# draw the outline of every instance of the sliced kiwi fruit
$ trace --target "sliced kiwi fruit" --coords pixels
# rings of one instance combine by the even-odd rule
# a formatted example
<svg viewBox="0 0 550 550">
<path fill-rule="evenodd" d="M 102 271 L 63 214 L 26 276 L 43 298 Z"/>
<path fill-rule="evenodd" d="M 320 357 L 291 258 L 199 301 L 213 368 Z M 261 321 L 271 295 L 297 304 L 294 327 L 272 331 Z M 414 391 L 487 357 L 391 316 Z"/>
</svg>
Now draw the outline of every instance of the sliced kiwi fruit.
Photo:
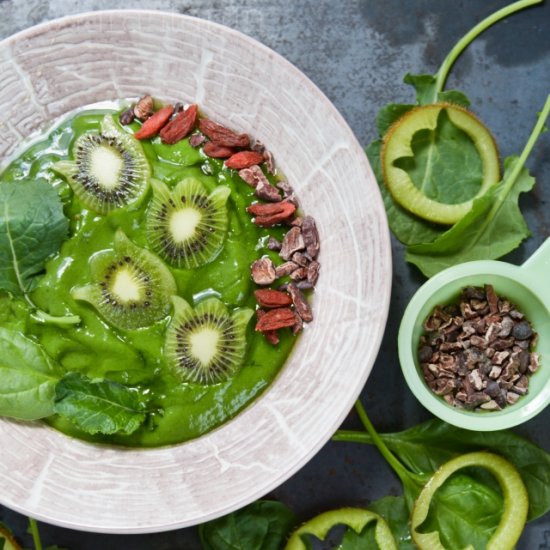
<svg viewBox="0 0 550 550">
<path fill-rule="evenodd" d="M 152 249 L 164 259 L 169 265 L 180 268 L 193 269 L 210 262 L 216 258 L 222 248 L 227 230 L 228 220 L 226 204 L 231 189 L 222 185 L 217 187 L 209 194 L 201 182 L 194 178 L 187 178 L 180 182 L 171 190 L 162 182 L 152 179 L 153 195 L 147 214 L 147 233 Z"/>
<path fill-rule="evenodd" d="M 101 133 L 89 132 L 82 135 L 75 141 L 72 150 L 73 160 L 65 160 L 55 163 L 52 168 L 65 177 L 76 195 L 87 208 L 103 215 L 114 209 L 123 207 L 136 201 L 143 195 L 147 187 L 151 171 L 141 144 L 131 135 L 120 129 L 110 115 L 106 115 L 101 122 Z"/>
<path fill-rule="evenodd" d="M 135 329 L 149 326 L 168 315 L 171 304 L 170 299 L 178 291 L 172 275 L 164 263 L 152 253 L 133 244 L 120 228 L 115 234 L 114 248 L 98 252 L 90 258 L 91 283 L 82 287 L 76 287 L 71 290 L 73 299 L 86 301 L 92 304 L 106 321 L 116 327 L 123 329 Z"/>
<path fill-rule="evenodd" d="M 252 309 L 242 308 L 230 314 L 224 304 L 218 298 L 208 298 L 200 302 L 194 309 L 182 298 L 175 295 L 172 299 L 174 306 L 174 315 L 166 333 L 165 354 L 168 363 L 183 381 L 206 385 L 224 381 L 235 372 L 242 363 L 246 350 L 246 327 L 253 313 Z"/>
<path fill-rule="evenodd" d="M 491 187 L 497 184 L 500 180 L 499 155 L 494 139 L 488 129 L 469 111 L 459 106 L 448 103 L 438 103 L 416 107 L 409 111 L 395 122 L 384 137 L 381 158 L 384 180 L 395 201 L 407 210 L 420 217 L 429 221 L 445 225 L 451 225 L 459 221 L 472 207 L 473 199 L 482 195 Z M 430 198 L 415 185 L 406 171 L 394 164 L 399 158 L 415 156 L 411 146 L 414 135 L 419 131 L 427 129 L 434 131 L 437 126 L 439 114 L 445 110 L 451 122 L 471 139 L 479 154 L 482 164 L 483 176 L 478 193 L 472 199 L 456 204 L 446 204 Z"/>
</svg>

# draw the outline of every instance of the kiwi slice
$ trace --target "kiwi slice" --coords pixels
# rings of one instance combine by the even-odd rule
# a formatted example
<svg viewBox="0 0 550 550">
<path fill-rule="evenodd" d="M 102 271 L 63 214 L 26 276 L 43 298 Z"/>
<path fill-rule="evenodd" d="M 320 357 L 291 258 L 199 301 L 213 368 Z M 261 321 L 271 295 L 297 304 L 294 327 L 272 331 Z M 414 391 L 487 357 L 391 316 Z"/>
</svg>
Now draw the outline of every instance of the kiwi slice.
<svg viewBox="0 0 550 550">
<path fill-rule="evenodd" d="M 233 374 L 242 363 L 246 350 L 246 327 L 253 313 L 251 309 L 239 309 L 230 314 L 224 304 L 218 298 L 208 298 L 200 302 L 194 309 L 182 298 L 175 295 L 172 299 L 175 309 L 173 318 L 166 332 L 165 354 L 167 361 L 183 381 L 201 384 L 213 384 L 223 381 Z"/>
<path fill-rule="evenodd" d="M 497 184 L 500 180 L 499 156 L 494 139 L 488 129 L 469 111 L 457 105 L 446 103 L 437 103 L 417 107 L 409 111 L 395 122 L 384 137 L 381 153 L 381 161 L 385 183 L 396 202 L 410 212 L 428 221 L 445 225 L 455 224 L 471 210 L 474 199 L 480 197 L 491 187 Z M 483 170 L 483 178 L 478 192 L 475 197 L 462 203 L 448 204 L 429 198 L 423 191 L 415 185 L 407 172 L 394 164 L 399 158 L 415 156 L 411 145 L 414 136 L 418 131 L 428 129 L 434 131 L 437 126 L 438 118 L 442 110 L 445 110 L 451 122 L 458 128 L 468 135 L 474 144 L 481 158 Z"/>
<path fill-rule="evenodd" d="M 101 122 L 101 133 L 89 132 L 82 135 L 75 141 L 72 150 L 73 160 L 65 160 L 55 163 L 52 168 L 65 177 L 76 195 L 86 207 L 101 214 L 106 214 L 113 209 L 125 206 L 136 201 L 146 190 L 151 171 L 141 144 L 131 135 L 120 129 L 110 115 L 106 115 Z"/>
<path fill-rule="evenodd" d="M 226 204 L 231 189 L 222 185 L 217 187 L 209 194 L 200 181 L 194 178 L 187 178 L 180 182 L 171 190 L 163 183 L 157 180 L 151 180 L 154 194 L 147 215 L 147 233 L 152 249 L 156 252 L 172 266 L 187 269 L 192 269 L 213 261 L 222 249 L 227 230 L 228 218 Z"/>
<path fill-rule="evenodd" d="M 163 262 L 152 253 L 133 244 L 120 228 L 115 234 L 114 249 L 104 250 L 96 253 L 89 259 L 92 283 L 85 286 L 72 289 L 71 294 L 74 299 L 87 301 L 92 304 L 107 321 L 114 326 L 123 329 L 135 329 L 149 326 L 167 315 L 170 308 L 170 298 L 178 291 L 172 275 Z"/>
</svg>

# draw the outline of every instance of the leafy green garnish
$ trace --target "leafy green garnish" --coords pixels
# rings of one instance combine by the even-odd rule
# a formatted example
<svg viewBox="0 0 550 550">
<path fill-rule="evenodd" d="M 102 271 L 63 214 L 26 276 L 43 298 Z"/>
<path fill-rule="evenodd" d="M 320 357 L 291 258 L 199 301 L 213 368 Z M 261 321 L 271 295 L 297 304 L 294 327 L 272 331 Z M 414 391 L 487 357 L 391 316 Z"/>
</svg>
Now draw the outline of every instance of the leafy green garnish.
<svg viewBox="0 0 550 550">
<path fill-rule="evenodd" d="M 0 378 L 2 382 L 0 389 L 0 415 L 26 420 L 33 420 L 46 417 L 53 414 L 55 387 L 60 377 L 59 372 L 45 353 L 40 345 L 18 332 L 4 328 L 0 328 Z"/>
<path fill-rule="evenodd" d="M 14 296 L 24 298 L 31 308 L 37 309 L 28 294 L 37 286 L 38 277 L 44 272 L 46 261 L 59 250 L 68 233 L 68 221 L 63 212 L 63 205 L 55 189 L 47 182 L 39 180 L 24 182 L 5 181 L 0 183 L 0 289 L 9 292 Z M 42 321 L 54 321 L 65 323 L 79 322 L 78 317 L 72 316 L 55 318 L 40 310 L 36 316 Z"/>
<path fill-rule="evenodd" d="M 93 381 L 79 373 L 69 373 L 60 380 L 55 389 L 55 397 L 54 412 L 69 420 L 80 429 L 90 434 L 109 434 L 120 433 L 128 435 L 136 431 L 145 420 L 148 409 L 148 401 L 142 393 L 136 388 L 131 388 L 109 380 Z"/>
<path fill-rule="evenodd" d="M 259 500 L 248 506 L 231 514 L 199 526 L 200 539 L 204 550 L 280 550 L 288 534 L 296 523 L 296 518 L 293 512 L 283 504 L 275 501 Z"/>
<path fill-rule="evenodd" d="M 550 95 L 548 98 L 528 141 L 520 157 L 508 157 L 505 162 L 505 172 L 502 182 L 497 186 L 490 189 L 486 194 L 475 200 L 472 208 L 468 214 L 451 228 L 430 243 L 411 246 L 407 249 L 406 260 L 418 266 L 425 275 L 431 276 L 448 266 L 472 260 L 497 258 L 516 248 L 523 239 L 529 236 L 530 232 L 518 206 L 519 193 L 529 191 L 534 185 L 535 181 L 523 166 L 543 128 L 550 111 Z"/>
<path fill-rule="evenodd" d="M 461 454 L 479 450 L 486 450 L 499 454 L 514 464 L 520 473 L 527 489 L 530 503 L 528 520 L 533 520 L 543 515 L 550 510 L 550 455 L 535 444 L 509 430 L 479 432 L 457 428 L 438 419 L 432 419 L 401 432 L 383 434 L 379 436 L 385 445 L 409 471 L 417 475 L 424 476 L 432 473 L 447 461 Z M 371 444 L 374 444 L 372 436 L 364 432 L 341 430 L 334 435 L 334 440 Z"/>
<path fill-rule="evenodd" d="M 375 430 L 360 402 L 356 402 L 356 410 L 368 433 L 343 431 L 337 432 L 335 439 L 342 441 L 361 441 L 375 445 L 403 483 L 404 497 L 409 513 L 420 503 L 419 496 L 426 493 L 425 489 L 443 472 L 453 470 L 452 462 L 461 463 L 456 469 L 466 466 L 475 467 L 478 463 L 483 469 L 463 470 L 435 491 L 429 491 L 429 514 L 422 525 L 417 524 L 418 532 L 452 533 L 453 541 L 460 539 L 484 548 L 491 537 L 507 528 L 502 525 L 498 526 L 502 516 L 510 512 L 510 501 L 515 497 L 525 499 L 526 490 L 530 501 L 540 497 L 540 488 L 533 487 L 528 481 L 534 470 L 544 480 L 550 475 L 548 467 L 550 456 L 536 446 L 509 432 L 478 433 L 453 427 L 435 419 L 405 432 L 381 436 Z M 490 449 L 484 439 L 491 435 L 493 445 L 502 443 L 496 451 L 506 459 L 484 452 L 468 452 L 473 447 L 475 451 Z M 550 486 L 546 484 L 543 508 L 550 508 Z M 488 467 L 492 472 L 500 471 L 498 484 L 484 471 Z M 514 493 L 515 482 L 509 482 L 514 476 L 523 495 Z M 509 536 L 519 536 L 517 525 L 510 525 L 513 529 Z M 425 434 L 428 445 L 424 446 L 420 436 Z M 432 453 L 431 442 L 441 451 Z M 518 450 L 519 441 L 524 441 L 524 450 Z M 422 469 L 414 466 L 417 461 L 421 461 Z M 412 436 L 415 446 L 407 445 Z M 500 492 L 499 484 L 503 484 L 503 493 Z M 448 445 L 449 451 L 441 453 Z M 400 452 L 409 460 L 401 458 Z M 393 446 L 395 453 L 389 449 Z M 526 454 L 529 458 L 526 464 Z"/>
<path fill-rule="evenodd" d="M 45 181 L 14 182 L 8 181 L 0 184 L 0 202 L 2 206 L 0 212 L 0 288 L 8 291 L 15 296 L 26 296 L 37 285 L 37 277 L 44 269 L 46 260 L 58 251 L 68 232 L 68 221 L 63 212 L 62 204 L 55 189 Z"/>
<path fill-rule="evenodd" d="M 406 260 L 418 266 L 425 275 L 430 276 L 451 265 L 478 258 L 493 259 L 500 257 L 517 247 L 530 234 L 517 203 L 519 193 L 532 189 L 534 182 L 522 168 L 526 155 L 514 177 L 510 176 L 510 160 L 506 161 L 507 174 L 502 182 L 475 201 L 470 212 L 449 230 L 444 227 L 422 219 L 398 204 L 385 186 L 380 161 L 382 138 L 369 143 L 366 151 L 382 193 L 390 227 L 395 236 L 408 247 Z M 452 203 L 471 198 L 476 194 L 475 187 L 482 180 L 483 171 L 472 155 L 472 143 L 469 137 L 449 128 L 450 122 L 442 119 L 434 132 L 417 132 L 412 143 L 414 157 L 396 160 L 395 165 L 407 171 L 413 182 L 429 196 L 441 202 Z M 496 22 L 515 12 L 540 2 L 542 0 L 521 0 L 499 10 L 478 24 L 454 46 L 435 75 L 405 75 L 404 82 L 413 86 L 416 92 L 416 104 L 390 104 L 380 110 L 377 119 L 377 128 L 381 137 L 385 135 L 393 124 L 414 107 L 440 102 L 455 103 L 462 106 L 469 106 L 469 99 L 460 91 L 443 89 L 448 74 L 454 62 L 476 37 Z M 545 107 L 538 123 L 539 131 L 534 131 L 526 148 L 530 151 L 548 114 Z M 489 248 L 488 239 L 494 239 Z M 507 215 L 512 217 L 504 224 Z"/>
</svg>

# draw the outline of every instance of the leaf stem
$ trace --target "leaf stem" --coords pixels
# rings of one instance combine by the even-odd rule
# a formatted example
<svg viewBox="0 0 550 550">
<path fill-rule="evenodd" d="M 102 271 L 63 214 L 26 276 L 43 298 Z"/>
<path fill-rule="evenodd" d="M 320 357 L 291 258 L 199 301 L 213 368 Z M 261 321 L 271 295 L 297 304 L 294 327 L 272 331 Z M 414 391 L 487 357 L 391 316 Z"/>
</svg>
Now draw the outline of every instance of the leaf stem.
<svg viewBox="0 0 550 550">
<path fill-rule="evenodd" d="M 32 319 L 40 323 L 46 323 L 60 325 L 68 325 L 77 324 L 81 322 L 81 318 L 77 315 L 53 316 L 43 311 L 43 310 L 38 309 L 31 314 Z"/>
<path fill-rule="evenodd" d="M 373 441 L 371 437 L 368 433 L 358 431 L 350 430 L 337 430 L 331 439 L 335 441 L 346 442 L 358 443 L 367 444 L 373 444 Z"/>
<path fill-rule="evenodd" d="M 537 121 L 520 156 L 509 175 L 503 179 L 501 192 L 499 195 L 499 200 L 497 204 L 503 201 L 506 195 L 515 182 L 534 146 L 539 136 L 544 130 L 544 126 L 549 115 L 550 111 L 550 94 L 549 94 L 544 105 L 542 110 L 539 114 Z"/>
<path fill-rule="evenodd" d="M 29 529 L 33 539 L 33 543 L 36 550 L 44 550 L 42 545 L 37 521 L 34 519 L 29 517 Z"/>
<path fill-rule="evenodd" d="M 443 90 L 447 76 L 452 66 L 456 60 L 473 40 L 491 26 L 509 15 L 525 8 L 542 2 L 544 0 L 520 0 L 497 11 L 480 22 L 460 39 L 445 58 L 436 75 L 436 81 L 433 102 L 437 100 L 437 94 Z"/>
<path fill-rule="evenodd" d="M 514 164 L 511 171 L 505 175 L 503 181 L 497 187 L 498 191 L 493 204 L 487 214 L 481 227 L 477 232 L 476 238 L 470 242 L 467 249 L 471 249 L 478 241 L 484 233 L 485 229 L 490 223 L 503 204 L 508 194 L 515 183 L 517 178 L 534 146 L 538 138 L 544 129 L 544 125 L 550 112 L 550 95 L 548 95 L 544 106 L 538 117 L 537 121 L 520 156 Z"/>
<path fill-rule="evenodd" d="M 423 486 L 424 482 L 414 474 L 408 471 L 391 452 L 376 431 L 367 415 L 365 410 L 360 401 L 356 400 L 355 407 L 360 419 L 368 433 L 372 442 L 377 448 L 394 471 L 398 476 L 404 486 L 413 491 L 417 490 Z"/>
</svg>

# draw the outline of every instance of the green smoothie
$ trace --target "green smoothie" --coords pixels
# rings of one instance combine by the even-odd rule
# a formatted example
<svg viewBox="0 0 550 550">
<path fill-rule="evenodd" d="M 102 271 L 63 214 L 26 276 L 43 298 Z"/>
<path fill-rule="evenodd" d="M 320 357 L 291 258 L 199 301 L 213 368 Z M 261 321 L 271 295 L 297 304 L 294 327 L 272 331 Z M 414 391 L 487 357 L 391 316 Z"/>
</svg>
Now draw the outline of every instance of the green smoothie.
<svg viewBox="0 0 550 550">
<path fill-rule="evenodd" d="M 0 326 L 15 327 L 43 347 L 48 356 L 65 371 L 80 373 L 92 379 L 107 379 L 139 389 L 149 399 L 147 421 L 131 435 L 88 435 L 57 415 L 45 419 L 52 427 L 79 438 L 130 446 L 151 447 L 182 442 L 199 436 L 226 422 L 261 394 L 277 375 L 291 351 L 295 338 L 289 330 L 281 331 L 279 344 L 274 346 L 266 342 L 264 335 L 254 331 L 254 318 L 248 324 L 246 337 L 247 349 L 243 365 L 226 381 L 210 385 L 182 382 L 168 366 L 163 353 L 166 329 L 171 315 L 149 327 L 131 330 L 120 330 L 107 323 L 89 303 L 72 299 L 71 289 L 88 284 L 90 279 L 90 258 L 96 252 L 113 247 L 115 232 L 120 228 L 133 243 L 142 248 L 149 246 L 145 230 L 145 216 L 152 192 L 150 188 L 140 201 L 102 215 L 88 210 L 73 193 L 66 180 L 50 168 L 55 161 L 70 159 L 71 145 L 84 132 L 99 131 L 102 117 L 112 110 L 82 110 L 39 138 L 8 166 L 1 176 L 4 181 L 44 179 L 56 189 L 63 200 L 64 212 L 70 223 L 69 235 L 58 253 L 48 261 L 45 272 L 30 296 L 35 305 L 52 316 L 77 315 L 81 323 L 63 325 L 34 322 L 29 315 L 30 310 L 23 301 L 4 294 L 0 295 Z M 208 296 L 216 296 L 231 310 L 244 307 L 256 309 L 253 291 L 257 288 L 250 278 L 250 264 L 267 254 L 280 263 L 278 256 L 266 248 L 269 235 L 282 238 L 282 228 L 263 229 L 254 224 L 245 208 L 257 200 L 252 189 L 232 170 L 225 168 L 222 161 L 206 157 L 200 149 L 191 147 L 187 138 L 173 145 L 162 144 L 158 137 L 142 143 L 154 177 L 171 187 L 189 176 L 198 179 L 209 192 L 219 186 L 227 186 L 231 192 L 227 203 L 228 231 L 221 251 L 215 260 L 195 269 L 169 268 L 176 282 L 178 294 L 193 306 Z M 140 127 L 134 123 L 126 128 L 130 133 Z"/>
</svg>

